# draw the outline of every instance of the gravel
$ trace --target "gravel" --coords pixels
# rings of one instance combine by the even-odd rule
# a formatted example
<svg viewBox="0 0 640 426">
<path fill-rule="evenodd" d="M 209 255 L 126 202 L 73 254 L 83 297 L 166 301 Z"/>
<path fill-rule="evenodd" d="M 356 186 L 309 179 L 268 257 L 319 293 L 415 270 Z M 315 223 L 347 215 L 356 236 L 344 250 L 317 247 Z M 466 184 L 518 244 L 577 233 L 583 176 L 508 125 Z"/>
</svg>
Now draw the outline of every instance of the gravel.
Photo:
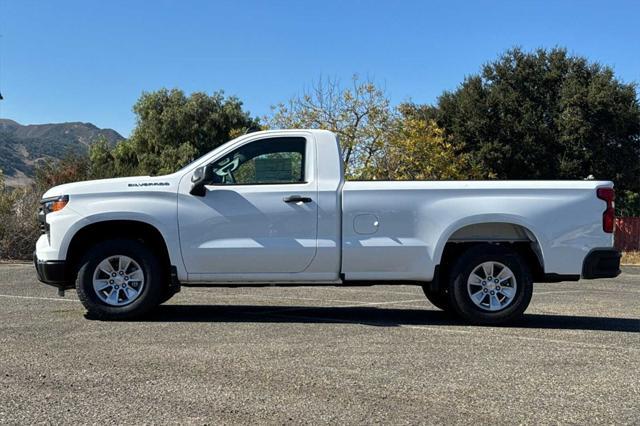
<svg viewBox="0 0 640 426">
<path fill-rule="evenodd" d="M 61 300 L 54 289 L 37 282 L 32 265 L 0 264 L 0 424 L 53 423 L 187 423 L 191 424 L 300 423 L 383 423 L 387 424 L 444 423 L 525 423 L 529 424 L 570 423 L 640 423 L 640 268 L 627 267 L 618 279 L 536 285 L 532 303 L 523 320 L 510 327 L 481 327 L 464 325 L 431 306 L 417 286 L 384 286 L 353 288 L 324 287 L 215 289 L 211 288 L 186 288 L 148 318 L 135 322 L 103 322 L 84 319 L 84 310 L 72 290 Z"/>
</svg>

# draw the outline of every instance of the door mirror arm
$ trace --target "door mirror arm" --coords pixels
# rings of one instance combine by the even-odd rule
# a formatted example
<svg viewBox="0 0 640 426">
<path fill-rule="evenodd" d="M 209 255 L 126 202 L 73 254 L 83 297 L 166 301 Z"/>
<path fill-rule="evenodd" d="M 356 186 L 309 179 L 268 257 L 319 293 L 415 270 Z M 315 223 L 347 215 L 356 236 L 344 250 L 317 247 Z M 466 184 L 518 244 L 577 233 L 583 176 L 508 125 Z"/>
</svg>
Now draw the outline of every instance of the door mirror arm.
<svg viewBox="0 0 640 426">
<path fill-rule="evenodd" d="M 191 188 L 189 192 L 191 195 L 203 197 L 206 193 L 206 189 L 205 185 L 212 183 L 215 174 L 214 169 L 212 164 L 207 164 L 207 165 L 197 168 L 194 172 L 191 178 L 192 183 Z"/>
</svg>

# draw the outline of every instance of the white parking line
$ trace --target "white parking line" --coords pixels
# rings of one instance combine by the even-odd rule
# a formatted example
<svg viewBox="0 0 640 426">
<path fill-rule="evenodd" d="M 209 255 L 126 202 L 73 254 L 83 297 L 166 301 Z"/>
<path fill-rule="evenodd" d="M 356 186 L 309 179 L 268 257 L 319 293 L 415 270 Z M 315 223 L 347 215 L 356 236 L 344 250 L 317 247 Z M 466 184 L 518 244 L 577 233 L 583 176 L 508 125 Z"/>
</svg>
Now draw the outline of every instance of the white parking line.
<svg viewBox="0 0 640 426">
<path fill-rule="evenodd" d="M 236 295 L 217 295 L 218 298 L 238 298 L 265 299 L 299 300 L 319 302 L 332 302 L 343 303 L 347 304 L 339 307 L 342 308 L 370 306 L 387 305 L 396 305 L 416 308 L 410 305 L 401 305 L 407 303 L 424 302 L 425 299 L 411 299 L 394 301 L 376 302 L 364 302 L 349 300 L 325 299 L 321 299 L 294 297 L 272 296 L 245 294 L 240 294 Z M 0 294 L 0 297 L 24 299 L 70 302 L 81 302 L 77 299 L 69 298 L 55 298 L 31 296 L 27 296 Z M 293 307 L 289 309 L 280 309 L 276 311 L 261 312 L 258 314 L 265 314 L 277 312 L 314 309 L 314 306 L 306 307 Z M 194 293 L 209 293 L 207 292 L 190 291 Z M 269 307 L 267 304 L 265 307 Z"/>
<path fill-rule="evenodd" d="M 629 350 L 635 352 L 640 352 L 640 349 L 635 348 L 593 344 L 585 342 L 579 342 L 568 340 L 543 338 L 528 336 L 520 336 L 509 334 L 500 334 L 500 337 L 522 340 L 535 341 L 582 346 L 581 347 L 611 350 Z M 410 299 L 394 301 L 378 302 L 361 302 L 353 301 L 300 298 L 265 296 L 256 296 L 277 299 L 321 301 L 329 301 L 345 303 L 351 303 L 348 305 L 338 307 L 343 308 L 388 305 L 401 305 L 407 303 L 420 302 L 424 299 Z M 399 328 L 419 330 L 427 330 L 436 332 L 473 335 L 479 336 L 480 332 L 473 330 L 442 328 L 442 326 L 430 326 L 408 325 L 397 324 Z M 352 324 L 360 324 L 363 322 L 329 317 L 319 317 L 299 315 L 292 316 L 288 315 L 286 317 L 325 322 L 332 322 Z M 43 300 L 61 302 L 81 302 L 77 299 L 69 298 L 55 298 L 32 296 L 27 296 L 0 294 L 1 298 L 11 298 L 35 300 Z M 278 314 L 284 312 L 293 312 L 313 309 L 316 307 L 293 307 L 288 309 L 268 310 L 251 314 L 258 315 Z M 255 297 L 252 295 L 218 295 L 222 297 Z M 543 294 L 566 292 L 574 292 L 572 291 L 560 291 L 556 292 L 548 292 Z"/>
<path fill-rule="evenodd" d="M 372 306 L 377 305 L 396 304 L 403 303 L 424 302 L 425 298 L 422 298 L 418 299 L 411 299 L 395 301 L 382 302 L 360 303 L 353 305 L 353 307 L 361 306 L 365 306 L 372 305 Z"/>
<path fill-rule="evenodd" d="M 46 297 L 26 296 L 12 295 L 0 294 L 0 297 L 9 298 L 30 299 L 39 300 L 43 300 L 67 302 L 81 302 L 77 299 L 69 298 L 52 298 Z"/>
<path fill-rule="evenodd" d="M 500 334 L 501 337 L 519 340 L 536 341 L 551 343 L 556 343 L 566 345 L 580 346 L 586 348 L 604 349 L 613 351 L 626 350 L 640 353 L 640 349 L 632 347 L 626 347 L 603 345 L 594 344 L 586 342 L 580 342 L 562 339 L 553 339 L 528 336 L 519 336 L 511 334 Z M 456 334 L 465 334 L 479 337 L 488 334 L 486 330 L 481 331 L 460 329 L 445 328 L 442 326 L 428 326 L 408 325 L 398 324 L 397 327 L 400 328 L 418 330 L 426 330 L 443 333 Z M 361 325 L 363 321 L 358 321 L 335 318 L 327 317 L 320 317 L 296 315 L 292 316 L 286 315 L 287 318 L 293 318 L 323 322 L 331 322 Z M 369 323 L 375 324 L 377 322 L 373 321 Z M 382 325 L 386 324 L 383 322 L 378 322 Z"/>
<path fill-rule="evenodd" d="M 399 304 L 411 302 L 421 301 L 424 299 L 411 299 L 409 300 L 390 301 L 384 302 L 354 302 L 353 304 L 336 307 L 341 309 L 348 308 L 353 308 L 369 306 L 390 305 L 395 304 Z M 328 307 L 322 307 L 309 306 L 305 307 L 301 307 L 281 308 L 274 310 L 269 310 L 257 312 L 252 313 L 252 315 L 259 315 L 278 314 L 284 312 L 291 312 L 300 311 L 311 310 L 319 308 L 325 309 Z"/>
<path fill-rule="evenodd" d="M 229 295 L 231 294 L 219 295 L 214 293 L 203 291 L 197 291 L 189 290 L 190 293 L 207 294 L 213 294 L 219 298 L 238 298 L 261 299 L 288 300 L 296 300 L 318 302 L 333 302 L 338 303 L 353 304 L 356 306 L 371 304 L 390 304 L 406 302 L 406 300 L 385 302 L 364 302 L 355 300 L 332 299 L 300 297 L 276 296 L 256 294 L 237 294 Z M 425 298 L 411 300 L 413 301 L 425 301 Z"/>
<path fill-rule="evenodd" d="M 351 287 L 329 286 L 314 286 L 309 288 L 309 290 L 341 291 L 361 293 L 391 294 L 413 295 L 422 294 L 421 291 L 412 292 L 410 291 L 383 290 L 374 290 L 369 287 L 365 286 L 361 287 Z M 402 287 L 410 287 L 402 285 Z M 417 286 L 410 286 L 415 287 Z"/>
<path fill-rule="evenodd" d="M 621 293 L 640 294 L 640 291 L 626 290 L 616 290 L 610 289 L 612 290 L 602 289 L 592 289 L 586 290 L 583 289 L 579 290 L 561 290 L 553 291 L 555 290 L 545 291 L 537 291 L 539 292 L 534 291 L 534 295 L 556 294 L 571 293 L 583 293 L 587 292 L 592 293 L 614 293 L 619 294 Z"/>
<path fill-rule="evenodd" d="M 564 344 L 576 345 L 593 348 L 612 350 L 630 350 L 636 352 L 640 351 L 640 348 L 628 347 L 624 347 L 604 345 L 594 344 L 586 342 L 580 342 L 562 339 L 556 339 L 544 338 L 529 336 L 520 336 L 509 334 L 500 334 L 500 337 L 522 340 L 535 341 Z M 432 331 L 450 333 L 461 333 L 475 335 L 480 335 L 480 332 L 472 330 L 466 330 L 458 329 L 454 330 L 445 328 L 428 326 L 404 325 L 400 325 L 400 327 L 414 329 L 422 329 Z"/>
<path fill-rule="evenodd" d="M 344 303 L 348 305 L 340 306 L 342 308 L 348 307 L 369 306 L 393 304 L 413 303 L 418 302 L 424 302 L 425 299 L 413 299 L 393 301 L 377 302 L 365 302 L 350 300 L 328 299 L 321 299 L 297 297 L 271 296 L 246 294 L 239 294 L 237 295 L 215 295 L 219 298 L 246 298 L 255 299 L 298 300 L 318 302 L 327 302 Z M 35 300 L 41 300 L 63 302 L 81 302 L 77 299 L 71 298 L 56 298 L 33 296 L 25 296 L 4 294 L 0 294 L 0 297 L 7 298 L 13 298 Z M 291 308 L 296 310 L 303 309 L 314 309 L 313 305 L 308 307 L 299 307 Z M 207 292 L 189 291 L 195 293 L 209 293 Z"/>
</svg>

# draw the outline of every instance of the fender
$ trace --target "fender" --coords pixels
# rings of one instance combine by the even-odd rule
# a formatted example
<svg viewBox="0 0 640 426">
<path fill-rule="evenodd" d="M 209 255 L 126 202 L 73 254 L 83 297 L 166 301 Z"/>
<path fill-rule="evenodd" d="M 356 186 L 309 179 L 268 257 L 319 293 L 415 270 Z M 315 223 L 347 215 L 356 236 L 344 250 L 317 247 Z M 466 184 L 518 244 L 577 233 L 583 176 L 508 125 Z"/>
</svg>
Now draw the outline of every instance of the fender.
<svg viewBox="0 0 640 426">
<path fill-rule="evenodd" d="M 178 241 L 177 227 L 162 222 L 150 215 L 139 211 L 111 211 L 107 212 L 97 213 L 84 217 L 73 225 L 65 235 L 60 247 L 60 253 L 63 258 L 66 258 L 68 249 L 73 239 L 78 232 L 88 226 L 98 223 L 118 220 L 127 221 L 132 221 L 144 223 L 153 227 L 159 232 L 163 239 L 167 249 L 171 264 L 176 267 L 179 279 L 186 279 L 187 275 L 185 267 L 180 253 Z"/>
<path fill-rule="evenodd" d="M 517 215 L 505 214 L 479 214 L 465 217 L 454 222 L 445 228 L 436 244 L 434 251 L 434 265 L 440 264 L 443 252 L 446 244 L 454 233 L 467 226 L 486 223 L 503 223 L 521 226 L 533 237 L 539 248 L 541 257 L 540 260 L 544 269 L 544 252 L 547 241 L 548 241 L 544 234 L 523 217 Z"/>
</svg>

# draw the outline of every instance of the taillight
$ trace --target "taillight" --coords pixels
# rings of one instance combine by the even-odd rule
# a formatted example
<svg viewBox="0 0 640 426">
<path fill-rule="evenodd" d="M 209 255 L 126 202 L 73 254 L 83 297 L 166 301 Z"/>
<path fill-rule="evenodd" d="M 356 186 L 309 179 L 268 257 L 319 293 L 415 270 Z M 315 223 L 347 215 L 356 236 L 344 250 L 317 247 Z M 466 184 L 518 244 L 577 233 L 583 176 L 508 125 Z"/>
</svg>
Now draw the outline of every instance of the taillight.
<svg viewBox="0 0 640 426">
<path fill-rule="evenodd" d="M 597 188 L 597 197 L 603 200 L 607 203 L 606 205 L 606 209 L 603 214 L 602 224 L 604 232 L 609 233 L 613 233 L 615 224 L 615 192 L 613 188 Z"/>
</svg>

